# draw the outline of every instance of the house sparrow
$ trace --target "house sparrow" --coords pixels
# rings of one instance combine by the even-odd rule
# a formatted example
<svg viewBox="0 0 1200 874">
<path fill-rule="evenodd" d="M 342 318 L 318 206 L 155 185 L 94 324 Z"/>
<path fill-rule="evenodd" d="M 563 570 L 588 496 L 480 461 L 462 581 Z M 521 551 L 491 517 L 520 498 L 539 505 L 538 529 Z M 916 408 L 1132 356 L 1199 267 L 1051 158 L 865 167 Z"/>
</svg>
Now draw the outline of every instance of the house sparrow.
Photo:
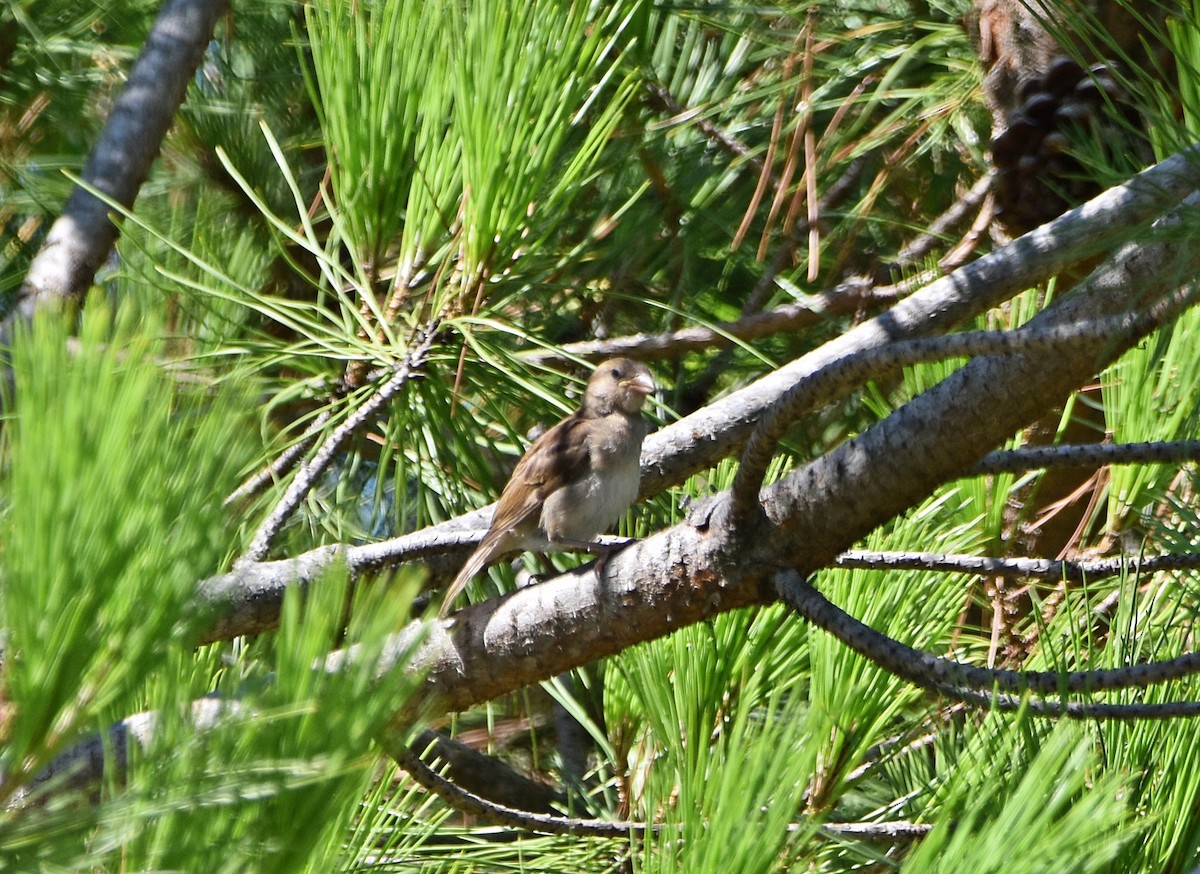
<svg viewBox="0 0 1200 874">
<path fill-rule="evenodd" d="M 521 457 L 500 497 L 489 530 L 448 589 L 439 615 L 445 616 L 456 597 L 478 572 L 500 555 L 520 548 L 539 534 L 558 545 L 588 550 L 595 549 L 591 539 L 611 525 L 636 499 L 639 487 L 641 446 L 648 428 L 640 413 L 646 398 L 656 387 L 646 365 L 626 358 L 614 358 L 601 363 L 590 377 L 580 409 L 542 434 Z"/>
</svg>

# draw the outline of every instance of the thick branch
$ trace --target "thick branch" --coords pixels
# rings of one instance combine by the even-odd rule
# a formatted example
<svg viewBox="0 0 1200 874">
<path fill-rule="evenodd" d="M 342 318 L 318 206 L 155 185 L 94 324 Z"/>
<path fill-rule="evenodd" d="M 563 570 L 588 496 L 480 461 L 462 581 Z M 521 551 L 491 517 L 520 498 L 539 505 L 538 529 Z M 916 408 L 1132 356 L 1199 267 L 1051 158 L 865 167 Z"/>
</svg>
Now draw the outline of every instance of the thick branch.
<svg viewBox="0 0 1200 874">
<path fill-rule="evenodd" d="M 608 559 L 601 577 L 585 569 L 465 610 L 449 622 L 433 624 L 411 663 L 385 662 L 380 668 L 412 670 L 425 677 L 425 690 L 441 709 L 454 710 L 506 693 L 724 611 L 774 599 L 772 578 L 779 568 L 792 567 L 805 574 L 825 565 L 871 530 L 912 506 L 1062 399 L 1140 338 L 1135 332 L 1114 341 L 1101 338 L 1048 366 L 1044 357 L 1019 355 L 976 359 L 872 428 L 764 491 L 766 522 L 737 543 L 725 539 L 730 497 L 723 494 L 687 522 L 660 533 Z M 1071 295 L 1037 317 L 1032 325 L 1049 328 L 1112 317 L 1127 309 L 1147 310 L 1160 298 L 1176 298 L 1175 281 L 1195 274 L 1200 254 L 1187 240 L 1126 246 Z M 397 637 L 397 652 L 409 652 L 408 643 L 422 631 L 418 623 Z M 355 654 L 343 653 L 330 661 L 333 669 Z"/>
<path fill-rule="evenodd" d="M 1128 347 L 1136 333 L 1119 338 L 1100 339 L 1068 356 L 1006 356 L 975 359 L 877 425 L 787 477 L 773 492 L 767 514 L 780 525 L 791 525 L 793 520 L 805 520 L 806 542 L 794 566 L 806 572 L 822 567 L 877 524 L 907 510 L 947 479 L 963 474 L 991 448 L 1059 403 Z M 1127 310 L 1150 310 L 1157 300 L 1177 296 L 1176 284 L 1195 275 L 1198 256 L 1187 241 L 1175 240 L 1126 245 L 1079 286 L 1077 291 L 1030 321 L 1030 328 L 1058 327 L 1112 316 Z"/>
<path fill-rule="evenodd" d="M 830 342 L 649 437 L 643 452 L 642 496 L 653 495 L 741 449 L 759 417 L 788 388 L 834 360 L 896 340 L 943 333 L 1021 291 L 1042 282 L 1077 261 L 1108 248 L 1191 193 L 1200 181 L 1195 163 L 1200 157 L 1200 149 L 1193 146 L 1048 224 L 924 287 L 885 313 L 851 330 Z"/>
<path fill-rule="evenodd" d="M 1137 330 L 1144 334 L 1170 313 L 1158 316 L 1152 311 L 1144 314 L 1119 316 L 1088 323 L 1037 328 L 1028 325 L 1013 331 L 974 331 L 942 337 L 910 340 L 882 346 L 830 364 L 784 393 L 763 417 L 755 428 L 744 452 L 732 489 L 735 518 L 744 518 L 757 506 L 757 494 L 779 441 L 796 419 L 822 405 L 838 399 L 868 380 L 916 363 L 970 355 L 1022 353 L 1074 354 L 1075 348 L 1122 331 Z M 1134 319 L 1148 319 L 1147 324 L 1137 327 Z"/>
<path fill-rule="evenodd" d="M 1179 199 L 1200 176 L 1190 162 L 1198 156 L 1193 149 L 1178 154 L 1054 222 L 920 290 L 889 311 L 744 388 L 649 436 L 643 451 L 641 496 L 652 496 L 742 448 L 759 417 L 787 390 L 833 361 L 900 339 L 942 332 L 1092 252 Z M 298 584 L 307 585 L 325 564 L 344 554 L 353 574 L 458 549 L 463 557 L 489 523 L 492 505 L 426 529 L 379 543 L 345 549 L 324 547 L 283 562 L 247 563 L 231 573 L 200 583 L 201 601 L 229 605 L 229 612 L 207 639 L 257 632 L 273 627 L 292 573 L 299 571 Z M 1053 403 L 1036 397 L 1036 380 L 1019 396 L 1038 407 L 1038 415 Z M 1022 419 L 985 449 L 991 449 L 1035 416 Z M 1144 268 L 1149 279 L 1168 268 L 1152 265 Z M 854 542 L 852 538 L 828 554 L 827 561 Z M 940 439 L 946 426 L 935 424 L 930 433 Z M 961 473 L 980 459 L 978 455 L 968 458 Z M 1060 397 L 1085 378 L 1061 390 Z M 1159 276 L 1160 285 L 1172 277 Z"/>
</svg>

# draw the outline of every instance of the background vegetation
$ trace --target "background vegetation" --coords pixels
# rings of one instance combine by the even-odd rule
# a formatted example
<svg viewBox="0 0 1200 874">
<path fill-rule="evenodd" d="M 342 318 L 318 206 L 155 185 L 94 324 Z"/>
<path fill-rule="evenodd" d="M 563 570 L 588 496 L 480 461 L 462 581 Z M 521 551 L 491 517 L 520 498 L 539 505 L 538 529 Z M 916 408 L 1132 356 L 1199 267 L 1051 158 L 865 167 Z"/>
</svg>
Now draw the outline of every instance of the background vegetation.
<svg viewBox="0 0 1200 874">
<path fill-rule="evenodd" d="M 294 556 L 321 544 L 363 544 L 446 520 L 491 501 L 531 430 L 570 410 L 593 341 L 730 323 L 799 306 L 810 316 L 755 340 L 644 349 L 663 388 L 652 418 L 668 424 L 837 336 L 934 275 L 1005 239 L 970 191 L 986 173 L 990 123 L 964 2 L 584 3 L 245 0 L 234 4 L 208 48 L 167 144 L 85 306 L 72 316 L 40 319 L 13 335 L 0 473 L 0 614 L 5 656 L 0 696 L 0 866 L 6 870 L 253 871 L 1188 871 L 1200 863 L 1199 734 L 1194 720 L 1063 720 L 966 706 L 926 694 L 776 605 L 731 612 L 452 718 L 404 709 L 416 680 L 369 670 L 390 634 L 427 605 L 423 571 L 406 565 L 352 581 L 344 567 L 286 600 L 278 631 L 198 645 L 213 617 L 195 607 L 194 586 L 262 543 L 260 558 Z M 824 595 L 867 624 L 910 646 L 987 665 L 1062 671 L 1168 658 L 1193 649 L 1193 578 L 1183 571 L 1017 586 L 1001 576 L 830 566 L 814 580 Z M 158 3 L 15 0 L 0 10 L 0 293 L 15 294 L 157 13 Z M 1005 474 L 954 481 L 871 535 L 864 549 L 1023 556 L 1056 510 L 1073 520 L 1064 555 L 1189 551 L 1197 539 L 1194 467 L 1136 464 L 1086 478 L 1062 508 L 1038 490 L 1041 474 Z M 663 825 L 623 840 L 520 835 L 462 817 L 418 787 L 378 749 L 381 736 L 409 740 L 430 723 L 557 788 L 572 814 Z M 1052 440 L 1081 419 L 1118 442 L 1195 438 L 1197 427 L 1195 312 L 1119 359 L 1092 390 L 1040 423 Z M 1193 138 L 1197 21 L 1176 9 L 1168 30 L 1150 32 L 1175 58 L 1172 72 L 1127 69 L 1127 82 L 1160 159 Z M 772 477 L 857 433 L 960 366 L 958 361 L 913 366 L 799 422 Z M 421 376 L 350 438 L 264 541 L 262 525 L 292 480 L 290 470 L 223 503 L 256 470 L 334 434 L 398 367 L 419 360 Z M 679 521 L 689 501 L 728 487 L 737 466 L 727 460 L 635 508 L 621 532 L 641 536 Z M 123 719 L 134 744 L 99 744 L 109 777 L 86 787 L 38 780 L 47 763 Z M 1076 280 L 1064 275 L 991 310 L 975 327 L 1019 326 Z M 356 643 L 364 654 L 357 671 L 313 672 L 314 662 Z M 1123 177 L 1128 156 L 1089 152 L 1088 168 L 1107 185 Z M 1195 679 L 1115 700 L 1200 700 Z M 475 584 L 474 601 L 512 588 L 514 571 L 504 564 Z M 965 202 L 959 222 L 937 219 Z"/>
</svg>

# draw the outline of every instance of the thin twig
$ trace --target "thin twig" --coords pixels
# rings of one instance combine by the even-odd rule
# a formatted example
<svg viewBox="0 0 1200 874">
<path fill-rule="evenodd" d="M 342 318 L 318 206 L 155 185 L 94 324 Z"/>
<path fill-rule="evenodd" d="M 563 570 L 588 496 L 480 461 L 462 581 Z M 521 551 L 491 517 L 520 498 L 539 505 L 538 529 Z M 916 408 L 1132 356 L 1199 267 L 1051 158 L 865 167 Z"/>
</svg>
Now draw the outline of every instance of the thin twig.
<svg viewBox="0 0 1200 874">
<path fill-rule="evenodd" d="M 927 231 L 921 234 L 902 248 L 891 265 L 893 269 L 907 267 L 925 258 L 955 228 L 972 214 L 977 213 L 986 196 L 990 192 L 994 174 L 988 173 L 983 176 L 964 194 L 953 204 L 930 224 Z"/>
<path fill-rule="evenodd" d="M 917 282 L 905 282 L 897 285 L 877 288 L 865 277 L 853 277 L 831 289 L 761 312 L 753 312 L 733 321 L 711 326 L 694 326 L 663 333 L 644 333 L 609 339 L 571 343 L 556 350 L 539 350 L 522 353 L 522 359 L 544 366 L 564 366 L 578 359 L 595 362 L 616 356 L 627 356 L 646 361 L 674 358 L 695 352 L 729 347 L 737 342 L 746 342 L 777 334 L 797 331 L 820 323 L 833 316 L 851 314 L 872 306 L 891 304 L 918 286 Z"/>
<path fill-rule="evenodd" d="M 994 210 L 994 199 L 990 193 L 984 199 L 972 224 L 957 244 L 938 261 L 939 269 L 948 272 L 966 263 L 979 246 L 980 242 L 993 226 Z"/>
<path fill-rule="evenodd" d="M 913 752 L 919 753 L 931 747 L 940 736 L 933 720 L 946 722 L 952 717 L 965 711 L 965 706 L 959 702 L 944 708 L 940 708 L 937 714 L 912 730 L 886 739 L 874 745 L 864 754 L 862 763 L 846 774 L 844 779 L 847 784 L 859 781 L 885 763 L 902 753 Z"/>
<path fill-rule="evenodd" d="M 1097 468 L 1109 465 L 1132 464 L 1180 464 L 1191 461 L 1200 461 L 1200 440 L 1140 442 L 1109 444 L 1065 444 L 994 451 L 985 456 L 966 473 L 970 475 L 990 475 L 1002 473 L 1016 473 L 1038 468 L 1067 467 Z"/>
<path fill-rule="evenodd" d="M 290 471 L 318 439 L 322 430 L 333 416 L 329 408 L 321 411 L 301 437 L 267 465 L 252 475 L 227 496 L 222 505 L 227 507 L 236 505 L 257 495 Z"/>
<path fill-rule="evenodd" d="M 1131 721 L 1194 718 L 1200 716 L 1200 702 L 1188 701 L 1153 703 L 1113 703 L 1060 701 L 981 692 L 968 688 L 948 685 L 930 687 L 931 691 L 985 710 L 993 709 L 1010 712 L 1025 710 L 1036 716 L 1046 718 L 1067 718 L 1083 720 L 1127 720 Z"/>
<path fill-rule="evenodd" d="M 1133 576 L 1164 571 L 1200 569 L 1200 553 L 1171 553 L 1153 556 L 1128 556 L 1082 561 L 1056 560 L 1029 558 L 1014 558 L 930 553 L 851 550 L 838 556 L 833 565 L 842 568 L 890 571 L 907 570 L 1027 578 L 1055 581 L 1095 581 L 1127 574 Z"/>
<path fill-rule="evenodd" d="M 656 81 L 646 81 L 646 89 L 660 104 L 665 111 L 678 119 L 686 119 L 693 122 L 703 135 L 735 157 L 743 159 L 759 172 L 763 171 L 764 163 L 762 159 L 755 155 L 752 149 L 733 136 L 718 128 L 711 122 L 701 116 L 699 109 L 683 107 L 665 86 Z"/>
<path fill-rule="evenodd" d="M 412 379 L 416 377 L 423 366 L 436 334 L 438 325 L 436 321 L 425 329 L 420 340 L 396 367 L 392 375 L 379 389 L 328 436 L 309 462 L 300 468 L 276 506 L 259 527 L 241 561 L 257 562 L 265 558 L 275 537 L 345 443 L 355 432 L 373 419 L 388 402 Z"/>
<path fill-rule="evenodd" d="M 1143 687 L 1200 673 L 1200 651 L 1160 661 L 1141 663 L 1120 668 L 1070 671 L 1023 671 L 983 668 L 917 650 L 867 626 L 832 603 L 792 569 L 775 574 L 777 589 L 785 602 L 804 617 L 880 667 L 923 688 L 943 693 L 952 690 L 955 696 L 973 702 L 996 700 L 996 692 L 1034 692 L 1054 694 L 1087 693 Z M 1173 706 L 1190 715 L 1193 707 L 1200 716 L 1200 702 L 1179 702 Z"/>
</svg>

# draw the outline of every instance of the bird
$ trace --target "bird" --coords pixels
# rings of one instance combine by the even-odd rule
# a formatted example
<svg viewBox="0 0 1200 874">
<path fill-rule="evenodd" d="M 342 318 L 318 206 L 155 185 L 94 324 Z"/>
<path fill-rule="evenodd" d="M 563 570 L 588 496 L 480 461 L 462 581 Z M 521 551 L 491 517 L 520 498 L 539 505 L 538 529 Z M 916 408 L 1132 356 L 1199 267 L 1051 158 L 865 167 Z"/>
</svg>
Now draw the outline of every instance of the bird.
<svg viewBox="0 0 1200 874">
<path fill-rule="evenodd" d="M 501 554 L 519 549 L 541 537 L 563 547 L 595 552 L 594 537 L 614 523 L 638 496 L 641 447 L 648 428 L 640 413 L 647 397 L 657 389 L 647 365 L 628 358 L 612 358 L 598 365 L 590 377 L 579 409 L 543 433 L 523 454 L 502 492 L 487 533 L 448 589 L 438 616 L 446 617 L 454 600 L 476 574 Z"/>
</svg>

